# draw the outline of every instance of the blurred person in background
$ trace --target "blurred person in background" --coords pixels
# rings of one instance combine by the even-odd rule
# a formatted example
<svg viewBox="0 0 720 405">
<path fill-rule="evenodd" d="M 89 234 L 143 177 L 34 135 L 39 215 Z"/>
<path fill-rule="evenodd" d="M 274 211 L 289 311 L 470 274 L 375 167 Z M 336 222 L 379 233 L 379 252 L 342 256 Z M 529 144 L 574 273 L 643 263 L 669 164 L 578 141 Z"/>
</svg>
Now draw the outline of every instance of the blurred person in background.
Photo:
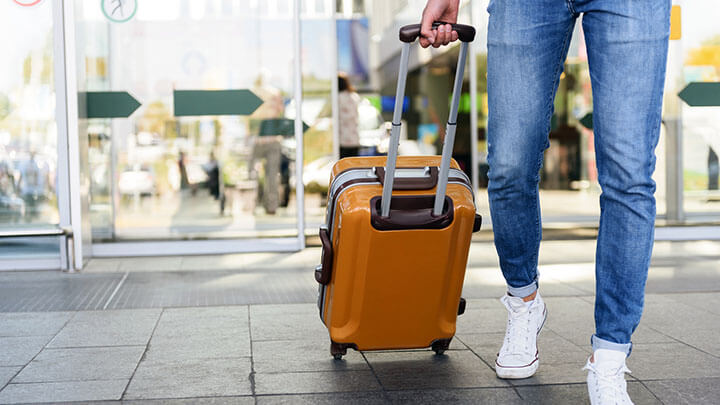
<svg viewBox="0 0 720 405">
<path fill-rule="evenodd" d="M 601 214 L 596 253 L 595 333 L 591 338 L 593 353 L 586 363 L 588 392 L 591 404 L 631 404 L 624 375 L 628 371 L 625 361 L 631 350 L 631 336 L 638 325 L 642 314 L 645 288 L 653 244 L 656 209 L 654 195 L 655 148 L 658 142 L 670 24 L 670 0 L 491 0 L 489 4 L 488 47 L 487 55 L 489 199 L 496 248 L 507 285 L 507 294 L 500 299 L 508 311 L 506 334 L 495 364 L 497 377 L 511 379 L 528 378 L 536 372 L 539 362 L 536 338 L 546 319 L 546 307 L 538 292 L 538 251 L 542 237 L 538 185 L 544 150 L 548 147 L 553 102 L 576 21 L 581 14 L 593 92 L 593 118 L 598 176 L 603 191 L 600 197 Z M 458 0 L 428 0 L 422 18 L 420 43 L 424 47 L 439 47 L 457 39 L 457 34 L 448 23 L 431 30 L 432 21 L 457 22 Z"/>
<path fill-rule="evenodd" d="M 339 112 L 338 116 L 339 124 L 340 150 L 340 158 L 358 156 L 360 147 L 359 132 L 359 118 L 358 109 L 361 99 L 350 82 L 346 74 L 342 72 L 338 74 L 338 87 L 339 91 L 338 96 Z"/>
</svg>

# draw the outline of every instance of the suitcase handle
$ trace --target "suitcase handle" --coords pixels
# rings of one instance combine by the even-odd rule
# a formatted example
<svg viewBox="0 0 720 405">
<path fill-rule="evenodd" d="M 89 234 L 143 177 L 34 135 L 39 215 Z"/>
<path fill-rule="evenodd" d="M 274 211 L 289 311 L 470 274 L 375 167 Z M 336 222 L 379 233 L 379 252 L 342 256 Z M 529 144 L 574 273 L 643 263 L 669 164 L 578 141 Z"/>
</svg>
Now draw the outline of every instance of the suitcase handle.
<svg viewBox="0 0 720 405">
<path fill-rule="evenodd" d="M 425 168 L 429 176 L 417 177 L 397 177 L 394 179 L 393 190 L 426 190 L 434 188 L 437 184 L 438 178 L 438 167 L 430 166 Z M 379 166 L 374 168 L 375 173 L 380 183 L 384 185 L 385 177 L 385 167 Z"/>
<path fill-rule="evenodd" d="M 431 25 L 433 30 L 437 29 L 438 26 L 443 25 L 450 24 L 453 30 L 457 32 L 459 40 L 463 42 L 473 42 L 476 32 L 473 26 L 461 24 L 454 24 L 440 21 L 436 21 Z M 401 42 L 411 43 L 420 36 L 421 24 L 410 24 L 402 27 L 399 32 L 399 37 Z"/>
<path fill-rule="evenodd" d="M 396 164 L 398 152 L 402 111 L 407 74 L 410 46 L 410 42 L 403 42 L 401 52 L 398 78 L 392 124 L 391 135 L 386 163 L 381 203 L 381 216 L 387 218 L 390 214 L 390 208 L 392 193 L 394 186 Z M 432 215 L 438 216 L 442 214 L 447 188 L 450 164 L 455 135 L 458 109 L 463 80 L 464 70 L 469 42 L 461 42 L 454 83 L 452 99 L 446 129 L 446 133 L 443 145 L 441 163 L 439 171 L 435 198 Z M 411 25 L 400 29 L 401 37 L 403 32 L 415 32 Z"/>
<path fill-rule="evenodd" d="M 315 271 L 315 278 L 318 283 L 322 285 L 327 285 L 330 281 L 332 271 L 333 259 L 333 251 L 332 244 L 328 230 L 328 228 L 324 226 L 320 228 L 319 234 L 322 246 L 322 261 L 320 266 Z"/>
</svg>

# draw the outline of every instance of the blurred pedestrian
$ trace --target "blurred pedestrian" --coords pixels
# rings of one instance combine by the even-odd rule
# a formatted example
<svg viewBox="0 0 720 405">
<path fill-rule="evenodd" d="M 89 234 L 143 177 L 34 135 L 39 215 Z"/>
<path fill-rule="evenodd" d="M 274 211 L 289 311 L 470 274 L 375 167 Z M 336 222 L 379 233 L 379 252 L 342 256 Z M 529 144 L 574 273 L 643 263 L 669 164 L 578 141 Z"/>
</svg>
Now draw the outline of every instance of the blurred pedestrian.
<svg viewBox="0 0 720 405">
<path fill-rule="evenodd" d="M 544 151 L 547 147 L 554 98 L 576 20 L 581 14 L 593 90 L 593 114 L 599 183 L 603 190 L 600 200 L 601 214 L 596 256 L 595 334 L 591 338 L 593 353 L 586 363 L 589 398 L 592 404 L 631 404 L 624 376 L 629 371 L 624 363 L 631 350 L 631 336 L 641 319 L 645 286 L 653 243 L 656 210 L 654 196 L 655 184 L 651 177 L 655 167 L 654 151 L 658 141 L 668 45 L 670 0 L 541 0 L 537 1 L 495 0 L 489 4 L 487 84 L 489 113 L 488 129 L 489 197 L 495 243 L 508 292 L 501 300 L 509 312 L 506 334 L 494 367 L 499 378 L 526 378 L 535 374 L 539 363 L 536 338 L 546 319 L 546 307 L 538 292 L 538 255 L 541 233 L 538 181 Z M 446 45 L 458 37 L 449 23 L 431 30 L 432 21 L 457 22 L 458 0 L 429 0 L 423 13 L 420 44 L 425 47 Z"/>
<path fill-rule="evenodd" d="M 360 97 L 350 82 L 346 74 L 342 72 L 338 74 L 338 87 L 339 91 L 338 95 L 339 111 L 338 118 L 339 122 L 340 152 L 340 158 L 358 156 L 360 147 L 359 134 L 359 117 L 358 108 L 361 101 Z"/>
</svg>

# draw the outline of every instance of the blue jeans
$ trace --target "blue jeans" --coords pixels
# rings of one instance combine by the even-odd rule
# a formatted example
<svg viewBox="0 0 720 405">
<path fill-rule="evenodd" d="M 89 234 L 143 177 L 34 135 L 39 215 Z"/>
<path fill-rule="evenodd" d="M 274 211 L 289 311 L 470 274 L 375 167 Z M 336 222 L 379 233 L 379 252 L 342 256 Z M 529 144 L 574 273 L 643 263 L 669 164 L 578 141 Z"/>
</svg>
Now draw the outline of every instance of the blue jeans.
<svg viewBox="0 0 720 405">
<path fill-rule="evenodd" d="M 548 138 L 554 98 L 576 20 L 581 15 L 587 50 L 593 96 L 593 120 L 597 169 L 602 192 L 600 199 L 601 213 L 596 255 L 595 335 L 591 338 L 594 349 L 604 348 L 630 352 L 630 339 L 641 318 L 645 287 L 653 243 L 656 210 L 654 196 L 655 184 L 651 177 L 655 167 L 654 151 L 658 141 L 669 32 L 670 0 L 492 0 L 489 5 L 488 54 L 488 87 L 489 119 L 488 124 L 489 198 L 496 247 L 510 295 L 528 296 L 538 288 L 538 249 L 542 238 L 538 186 L 544 151 L 549 145 Z"/>
</svg>

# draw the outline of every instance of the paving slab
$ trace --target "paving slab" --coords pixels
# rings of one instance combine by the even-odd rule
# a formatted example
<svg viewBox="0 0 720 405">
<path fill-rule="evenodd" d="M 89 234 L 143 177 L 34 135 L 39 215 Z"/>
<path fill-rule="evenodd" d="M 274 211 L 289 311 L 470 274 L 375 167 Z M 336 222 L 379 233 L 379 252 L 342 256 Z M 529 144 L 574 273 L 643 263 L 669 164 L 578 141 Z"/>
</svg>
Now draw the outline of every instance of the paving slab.
<svg viewBox="0 0 720 405">
<path fill-rule="evenodd" d="M 522 400 L 512 388 L 474 388 L 470 389 L 419 390 L 399 391 L 390 391 L 386 393 L 392 403 L 401 404 L 442 404 L 446 403 L 475 404 L 523 404 Z"/>
<path fill-rule="evenodd" d="M 18 366 L 13 367 L 0 367 L 0 390 L 20 371 L 22 367 Z"/>
<path fill-rule="evenodd" d="M 349 349 L 346 355 L 339 361 L 334 360 L 329 351 L 329 341 L 309 340 L 289 340 L 285 341 L 257 341 L 253 343 L 253 354 L 254 370 L 258 373 L 285 372 L 339 371 L 352 370 L 368 370 L 369 366 L 362 355 L 357 351 Z"/>
<path fill-rule="evenodd" d="M 251 357 L 250 341 L 248 331 L 240 332 L 241 333 L 215 330 L 204 333 L 189 333 L 183 336 L 163 337 L 164 336 L 153 337 L 149 345 L 145 358 L 149 361 L 166 361 L 200 359 L 216 359 L 246 357 Z"/>
<path fill-rule="evenodd" d="M 73 312 L 35 312 L 31 313 L 23 312 L 18 313 L 0 313 L 0 337 L 40 336 L 55 335 L 65 324 L 72 316 Z"/>
<path fill-rule="evenodd" d="M 549 297 L 545 299 L 548 312 L 547 319 L 544 327 L 554 332 L 578 346 L 583 347 L 589 345 L 591 335 L 593 334 L 595 329 L 594 320 L 594 306 L 579 297 Z"/>
<path fill-rule="evenodd" d="M 49 382 L 72 381 L 81 381 L 101 379 L 115 380 L 130 379 L 145 349 L 145 346 L 123 346 L 121 347 L 95 348 L 79 348 L 45 349 L 14 378 L 13 383 Z"/>
<path fill-rule="evenodd" d="M 644 382 L 648 389 L 652 392 L 666 404 L 685 404 L 689 405 L 718 403 L 720 399 L 720 378 L 698 378 L 696 379 L 682 379 L 670 380 L 648 381 Z"/>
<path fill-rule="evenodd" d="M 709 355 L 682 343 L 660 343 L 656 344 L 637 344 L 633 346 L 632 354 L 628 359 L 627 364 L 632 372 L 632 376 L 641 380 L 688 378 L 720 377 L 720 358 Z"/>
<path fill-rule="evenodd" d="M 255 373 L 255 390 L 257 394 L 293 394 L 338 392 L 359 391 L 380 390 L 381 388 L 372 372 L 368 370 L 351 370 L 336 372 L 310 372 L 288 373 Z"/>
<path fill-rule="evenodd" d="M 251 362 L 249 358 L 236 358 L 234 359 L 198 359 L 168 362 L 154 362 L 144 361 L 139 365 L 127 390 L 124 399 L 181 398 L 252 395 L 252 391 L 249 377 L 251 370 Z"/>
<path fill-rule="evenodd" d="M 153 340 L 166 337 L 170 338 L 185 337 L 192 335 L 202 335 L 233 336 L 248 335 L 248 311 L 247 306 L 222 306 L 218 307 L 176 308 L 164 309 L 153 335 Z"/>
<path fill-rule="evenodd" d="M 590 404 L 586 384 L 564 384 L 562 385 L 543 385 L 523 386 L 517 387 L 517 392 L 523 399 L 523 403 L 530 404 L 546 405 L 567 404 Z M 662 404 L 647 389 L 637 382 L 628 382 L 628 392 L 635 405 L 649 405 Z"/>
<path fill-rule="evenodd" d="M 62 329 L 49 344 L 50 348 L 76 347 L 146 345 L 161 313 L 161 309 L 142 309 L 138 310 L 83 311 L 77 313 Z"/>
<path fill-rule="evenodd" d="M 260 395 L 256 397 L 258 405 L 296 404 L 305 405 L 332 405 L 336 404 L 359 405 L 368 405 L 385 404 L 389 403 L 388 398 L 381 392 L 374 391 L 370 392 L 333 393 L 323 394 L 307 394 L 285 395 Z"/>
<path fill-rule="evenodd" d="M 468 350 L 447 351 L 443 356 L 437 356 L 430 352 L 405 352 L 365 353 L 366 359 L 386 390 L 408 389 L 451 388 L 484 387 L 507 387 L 508 383 L 497 378 L 493 369 Z"/>
<path fill-rule="evenodd" d="M 234 396 L 230 397 L 199 397 L 187 399 L 156 399 L 134 400 L 123 400 L 121 405 L 194 405 L 198 404 L 203 405 L 253 405 L 256 403 L 254 397 L 250 396 Z"/>
<path fill-rule="evenodd" d="M 116 400 L 120 398 L 128 382 L 127 380 L 95 380 L 93 381 L 75 381 L 20 384 L 10 384 L 0 392 L 0 403 L 6 404 L 25 403 L 45 403 Z"/>
<path fill-rule="evenodd" d="M 250 306 L 252 340 L 293 340 L 297 339 L 304 340 L 316 339 L 320 341 L 328 339 L 328 332 L 322 322 L 316 305 L 312 304 L 298 304 L 294 305 L 274 305 Z"/>
<path fill-rule="evenodd" d="M 586 357 L 580 362 L 551 364 L 543 364 L 541 363 L 535 375 L 526 379 L 508 380 L 513 386 L 541 385 L 550 385 L 565 384 L 582 383 L 586 382 L 587 372 L 581 369 L 585 365 Z"/>
<path fill-rule="evenodd" d="M 539 358 L 541 366 L 547 365 L 568 363 L 580 366 L 584 365 L 590 353 L 589 344 L 586 350 L 568 341 L 552 331 L 548 330 L 542 330 L 538 337 L 538 344 Z M 493 365 L 504 338 L 504 333 L 493 333 L 491 334 L 469 334 L 457 336 L 464 343 L 484 360 Z"/>
<path fill-rule="evenodd" d="M 669 296 L 654 296 L 649 300 L 643 319 L 643 324 L 668 336 L 719 357 L 720 353 L 720 316 L 704 309 L 679 302 Z"/>
<path fill-rule="evenodd" d="M 31 336 L 29 337 L 0 337 L 0 366 L 24 366 L 34 358 L 52 338 L 52 336 Z"/>
<path fill-rule="evenodd" d="M 507 310 L 503 307 L 501 303 L 496 300 L 490 300 L 495 302 L 494 308 L 480 308 L 476 309 L 471 304 L 464 314 L 458 317 L 456 324 L 456 334 L 460 335 L 465 334 L 495 333 L 504 332 L 507 320 Z M 486 302 L 484 305 L 488 305 Z"/>
</svg>

